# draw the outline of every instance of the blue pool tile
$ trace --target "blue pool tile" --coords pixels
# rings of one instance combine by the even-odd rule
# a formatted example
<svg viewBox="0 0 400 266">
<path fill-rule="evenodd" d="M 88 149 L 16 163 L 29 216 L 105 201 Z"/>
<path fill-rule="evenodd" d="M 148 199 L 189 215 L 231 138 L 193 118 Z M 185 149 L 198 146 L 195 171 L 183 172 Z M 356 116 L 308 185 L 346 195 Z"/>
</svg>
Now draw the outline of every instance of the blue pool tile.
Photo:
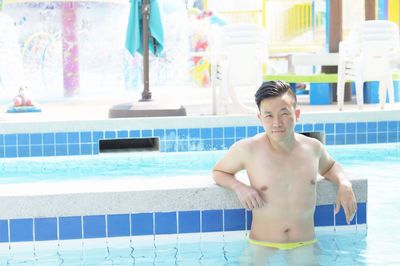
<svg viewBox="0 0 400 266">
<path fill-rule="evenodd" d="M 107 217 L 108 237 L 113 237 L 130 236 L 130 219 L 129 214 L 116 214 L 114 215 L 107 215 Z"/>
<path fill-rule="evenodd" d="M 50 144 L 54 145 L 55 141 L 55 134 L 53 133 L 44 133 L 43 136 L 43 144 Z"/>
<path fill-rule="evenodd" d="M 378 132 L 384 132 L 388 131 L 388 122 L 386 121 L 379 121 L 378 124 Z"/>
<path fill-rule="evenodd" d="M 165 138 L 165 130 L 163 129 L 154 129 L 154 137 L 158 137 L 160 140 L 164 140 Z"/>
<path fill-rule="evenodd" d="M 79 134 L 79 132 L 68 132 L 67 134 L 67 138 L 68 144 L 76 144 L 80 143 Z"/>
<path fill-rule="evenodd" d="M 130 130 L 129 133 L 129 137 L 132 138 L 140 138 L 140 130 Z"/>
<path fill-rule="evenodd" d="M 33 241 L 33 219 L 11 219 L 10 222 L 10 242 L 12 242 Z"/>
<path fill-rule="evenodd" d="M 55 143 L 58 144 L 66 144 L 67 142 L 67 133 L 65 132 L 57 132 L 59 133 L 55 133 Z"/>
<path fill-rule="evenodd" d="M 247 129 L 247 137 L 251 137 L 256 135 L 257 133 L 257 126 L 248 126 Z"/>
<path fill-rule="evenodd" d="M 388 133 L 386 132 L 378 132 L 377 135 L 377 142 L 380 143 L 387 143 L 388 141 Z"/>
<path fill-rule="evenodd" d="M 200 137 L 200 129 L 198 128 L 190 128 L 189 131 L 189 138 L 192 139 L 199 139 Z"/>
<path fill-rule="evenodd" d="M 201 128 L 200 134 L 201 132 L 201 138 L 204 139 L 211 139 L 212 135 L 211 130 L 211 128 Z"/>
<path fill-rule="evenodd" d="M 377 122 L 367 122 L 367 132 L 377 132 Z"/>
<path fill-rule="evenodd" d="M 327 134 L 325 140 L 327 145 L 333 145 L 335 144 L 335 140 L 334 135 L 330 134 L 328 136 Z"/>
<path fill-rule="evenodd" d="M 224 127 L 224 133 L 223 131 L 224 138 L 234 138 L 235 136 L 235 128 L 233 127 Z"/>
<path fill-rule="evenodd" d="M 234 143 L 235 142 L 233 138 L 225 138 L 224 141 L 224 149 L 229 149 Z"/>
<path fill-rule="evenodd" d="M 18 157 L 17 156 L 17 146 L 5 146 L 5 157 L 10 158 Z"/>
<path fill-rule="evenodd" d="M 8 221 L 6 220 L 0 220 L 0 243 L 9 242 L 8 229 Z"/>
<path fill-rule="evenodd" d="M 132 214 L 131 217 L 131 229 L 132 235 L 136 236 L 145 235 L 153 235 L 154 233 L 153 213 L 140 213 L 136 214 Z"/>
<path fill-rule="evenodd" d="M 345 123 L 336 123 L 335 128 L 335 133 L 338 134 L 338 133 L 343 134 L 345 133 Z"/>
<path fill-rule="evenodd" d="M 68 155 L 67 149 L 67 145 L 61 144 L 59 145 L 55 145 L 55 155 L 58 156 L 63 156 Z"/>
<path fill-rule="evenodd" d="M 367 123 L 365 122 L 357 122 L 356 126 L 357 130 L 357 133 L 366 133 L 367 131 Z"/>
<path fill-rule="evenodd" d="M 176 152 L 178 148 L 178 145 L 176 140 L 172 141 L 165 141 L 165 151 L 168 152 Z"/>
<path fill-rule="evenodd" d="M 94 145 L 93 143 L 92 149 L 93 155 L 99 154 L 100 152 L 99 147 L 99 143 L 95 143 Z"/>
<path fill-rule="evenodd" d="M 23 145 L 25 146 L 18 146 L 18 157 L 29 157 L 30 155 L 30 147 L 27 145 Z"/>
<path fill-rule="evenodd" d="M 17 145 L 17 135 L 15 134 L 7 134 L 4 136 L 5 140 L 5 146 L 8 146 Z"/>
<path fill-rule="evenodd" d="M 242 126 L 238 127 L 235 127 L 235 139 L 241 139 L 246 137 L 246 127 Z"/>
<path fill-rule="evenodd" d="M 53 145 L 44 145 L 43 148 L 43 155 L 46 156 L 55 156 L 55 146 Z"/>
<path fill-rule="evenodd" d="M 169 140 L 176 140 L 177 138 L 177 136 L 176 129 L 166 129 L 166 138 L 164 139 Z"/>
<path fill-rule="evenodd" d="M 249 230 L 251 229 L 252 219 L 252 211 L 250 210 L 246 210 L 246 220 L 247 226 L 246 224 L 246 229 Z"/>
<path fill-rule="evenodd" d="M 201 149 L 201 144 L 200 140 L 190 140 L 188 146 L 189 144 L 188 149 L 190 151 L 200 151 Z"/>
<path fill-rule="evenodd" d="M 224 146 L 223 139 L 212 139 L 212 149 L 215 150 L 222 150 Z"/>
<path fill-rule="evenodd" d="M 325 126 L 325 133 L 329 134 L 333 134 L 335 131 L 335 125 L 332 123 L 326 123 Z"/>
<path fill-rule="evenodd" d="M 68 132 L 67 134 L 67 138 L 68 144 L 73 144 L 71 143 L 75 144 L 79 143 L 79 132 Z"/>
<path fill-rule="evenodd" d="M 80 150 L 82 155 L 91 155 L 92 153 L 92 145 L 90 144 L 81 144 L 80 146 Z"/>
<path fill-rule="evenodd" d="M 324 124 L 320 123 L 315 123 L 314 126 L 314 131 L 316 131 L 320 132 L 324 131 Z"/>
<path fill-rule="evenodd" d="M 347 225 L 346 219 L 345 217 L 345 213 L 342 207 L 341 207 L 340 211 L 335 215 L 335 225 L 338 226 Z M 352 221 L 350 221 L 350 225 L 354 225 L 356 224 L 356 220 L 354 217 Z"/>
<path fill-rule="evenodd" d="M 117 138 L 128 138 L 129 136 L 129 132 L 126 130 L 119 130 L 121 131 L 117 131 Z"/>
<path fill-rule="evenodd" d="M 314 215 L 314 225 L 317 226 L 333 226 L 334 224 L 334 206 L 331 204 L 327 205 L 320 205 L 316 206 L 315 212 Z"/>
<path fill-rule="evenodd" d="M 353 122 L 349 123 L 346 123 L 346 134 L 355 134 L 357 132 L 356 129 L 356 123 L 352 123 Z"/>
<path fill-rule="evenodd" d="M 187 128 L 180 128 L 177 130 L 178 138 L 179 139 L 188 139 L 189 131 Z"/>
<path fill-rule="evenodd" d="M 85 132 L 80 132 L 80 142 L 83 143 L 91 143 L 92 141 L 92 133 L 89 131 L 83 131 Z"/>
<path fill-rule="evenodd" d="M 223 215 L 224 213 L 224 231 L 234 231 L 245 230 L 245 209 L 226 209 L 228 210 L 224 210 Z"/>
<path fill-rule="evenodd" d="M 57 218 L 35 218 L 34 223 L 35 241 L 58 240 L 57 239 Z"/>
<path fill-rule="evenodd" d="M 357 203 L 357 224 L 366 224 L 367 222 L 367 206 L 365 202 L 359 202 L 361 203 Z"/>
<path fill-rule="evenodd" d="M 0 158 L 4 158 L 5 156 L 4 146 L 0 145 Z"/>
<path fill-rule="evenodd" d="M 302 124 L 298 124 L 295 126 L 295 130 L 294 128 L 295 132 L 299 133 L 302 132 L 303 132 L 302 129 Z"/>
<path fill-rule="evenodd" d="M 200 211 L 182 211 L 178 212 L 178 221 L 179 219 L 178 226 L 178 232 L 181 233 L 196 233 L 200 232 Z"/>
<path fill-rule="evenodd" d="M 43 156 L 43 146 L 39 145 L 31 145 L 30 148 L 30 154 L 32 157 Z"/>
<path fill-rule="evenodd" d="M 83 216 L 83 234 L 84 238 L 99 238 L 106 237 L 106 236 L 105 215 L 92 215 L 88 216 Z"/>
<path fill-rule="evenodd" d="M 30 144 L 33 145 L 41 145 L 42 143 L 42 134 L 38 133 L 33 133 L 35 134 L 30 134 Z"/>
<path fill-rule="evenodd" d="M 221 127 L 215 127 L 217 128 L 212 128 L 212 138 L 217 138 L 222 139 L 223 137 L 223 128 Z"/>
<path fill-rule="evenodd" d="M 155 234 L 176 234 L 177 232 L 177 219 L 176 212 L 156 212 L 155 215 Z"/>
<path fill-rule="evenodd" d="M 104 139 L 104 132 L 102 131 L 94 131 L 93 134 L 93 142 L 97 143 L 100 140 Z"/>
<path fill-rule="evenodd" d="M 364 133 L 360 133 L 359 135 L 359 132 L 356 136 L 357 145 L 358 144 L 366 144 L 367 142 L 367 135 Z"/>
<path fill-rule="evenodd" d="M 203 150 L 207 151 L 212 150 L 212 141 L 209 139 L 203 139 L 201 142 L 202 150 Z"/>
<path fill-rule="evenodd" d="M 266 131 L 265 130 L 262 126 L 258 126 L 258 133 L 262 133 Z M 301 125 L 299 126 L 300 128 L 301 131 Z"/>
<path fill-rule="evenodd" d="M 177 148 L 179 152 L 187 152 L 189 148 L 188 146 L 188 142 L 187 140 L 179 141 L 178 139 L 177 144 Z"/>
<path fill-rule="evenodd" d="M 27 145 L 31 144 L 29 142 L 29 134 L 18 134 L 17 137 L 17 141 L 18 145 Z"/>
<path fill-rule="evenodd" d="M 345 134 L 336 134 L 335 137 L 335 145 L 341 145 L 345 144 Z"/>
<path fill-rule="evenodd" d="M 397 132 L 398 128 L 398 122 L 396 121 L 388 121 L 388 131 L 391 132 Z"/>
<path fill-rule="evenodd" d="M 303 127 L 303 131 L 306 132 L 312 132 L 313 130 L 313 125 L 311 124 L 304 124 Z"/>
<path fill-rule="evenodd" d="M 345 139 L 346 144 L 356 144 L 356 135 L 354 134 L 346 134 L 346 141 Z"/>
<path fill-rule="evenodd" d="M 68 217 L 60 217 L 59 220 L 59 239 L 61 240 L 76 239 L 81 239 L 82 237 L 82 221 L 80 216 L 72 216 Z"/>
<path fill-rule="evenodd" d="M 141 137 L 144 138 L 148 138 L 153 137 L 153 133 L 152 130 L 142 130 L 141 133 Z"/>
<path fill-rule="evenodd" d="M 4 145 L 4 135 L 2 134 L 0 134 L 0 145 Z"/>
<path fill-rule="evenodd" d="M 221 210 L 204 210 L 206 211 L 202 211 L 202 232 L 216 232 L 223 231 L 223 211 Z"/>
<path fill-rule="evenodd" d="M 377 133 L 368 133 L 367 136 L 367 143 L 377 143 Z"/>
<path fill-rule="evenodd" d="M 68 145 L 68 155 L 80 155 L 80 148 L 79 146 L 81 145 L 77 144 L 72 144 Z"/>
<path fill-rule="evenodd" d="M 388 142 L 393 143 L 393 142 L 397 142 L 399 141 L 398 138 L 398 133 L 396 132 L 388 132 Z"/>
<path fill-rule="evenodd" d="M 105 139 L 116 139 L 116 131 L 105 131 L 104 136 Z"/>
</svg>

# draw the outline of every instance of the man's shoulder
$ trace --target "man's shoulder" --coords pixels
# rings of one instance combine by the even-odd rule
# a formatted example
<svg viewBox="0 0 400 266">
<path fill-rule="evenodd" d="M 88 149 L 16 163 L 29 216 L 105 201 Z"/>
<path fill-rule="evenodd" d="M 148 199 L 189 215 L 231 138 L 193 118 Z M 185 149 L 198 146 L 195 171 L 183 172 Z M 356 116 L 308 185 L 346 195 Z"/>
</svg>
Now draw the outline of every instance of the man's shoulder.
<svg viewBox="0 0 400 266">
<path fill-rule="evenodd" d="M 296 139 L 303 145 L 313 149 L 318 150 L 322 148 L 323 146 L 323 145 L 320 140 L 317 139 L 313 137 L 308 136 L 301 134 L 296 133 Z"/>
</svg>

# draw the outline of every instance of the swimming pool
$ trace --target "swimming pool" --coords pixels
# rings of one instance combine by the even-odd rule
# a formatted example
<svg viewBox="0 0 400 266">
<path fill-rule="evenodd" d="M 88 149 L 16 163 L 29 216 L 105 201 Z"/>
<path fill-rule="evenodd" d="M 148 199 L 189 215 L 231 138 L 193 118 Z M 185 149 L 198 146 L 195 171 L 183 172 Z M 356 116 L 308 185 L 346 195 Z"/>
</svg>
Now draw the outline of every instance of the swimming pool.
<svg viewBox="0 0 400 266">
<path fill-rule="evenodd" d="M 115 238 L 108 234 L 108 238 L 97 238 L 94 243 L 92 237 L 68 241 L 75 241 L 72 246 L 64 241 L 54 241 L 50 248 L 42 248 L 44 241 L 37 241 L 26 248 L 16 247 L 19 243 L 10 243 L 10 250 L 2 251 L 0 259 L 12 263 L 42 263 L 67 265 L 90 264 L 109 264 L 168 265 L 219 265 L 229 263 L 234 265 L 244 260 L 247 264 L 251 258 L 245 256 L 246 242 L 246 230 L 206 233 L 184 233 L 178 221 L 175 225 L 178 229 L 173 234 L 159 234 L 143 236 L 129 232 L 130 237 L 122 237 L 116 242 Z M 328 146 L 329 151 L 336 159 L 342 163 L 350 175 L 359 175 L 368 179 L 369 184 L 368 193 L 368 231 L 363 223 L 351 227 L 340 225 L 336 222 L 336 226 L 317 227 L 317 234 L 322 251 L 319 257 L 321 265 L 394 265 L 400 261 L 400 257 L 397 253 L 397 245 L 400 237 L 392 233 L 397 231 L 396 222 L 400 217 L 399 205 L 400 197 L 395 188 L 400 185 L 399 173 L 400 143 L 384 144 Z M 216 152 L 182 153 L 151 153 L 130 155 L 104 156 L 106 160 L 126 161 L 130 164 L 129 157 L 140 164 L 149 159 L 153 164 L 156 159 L 161 162 L 161 169 L 167 165 L 187 159 L 192 165 L 195 160 L 209 173 L 209 167 L 222 155 L 223 151 Z M 285 252 L 279 252 L 272 259 L 271 264 L 276 265 L 285 265 Z M 61 160 L 70 160 L 69 168 L 73 168 L 71 163 L 81 158 L 54 158 L 59 165 Z M 42 158 L 37 160 L 40 164 L 49 158 Z M 93 159 L 86 157 L 88 163 Z M 161 157 L 155 159 L 154 154 Z M 109 227 L 112 223 L 107 219 Z M 177 217 L 182 217 L 182 211 Z M 136 216 L 129 218 L 135 220 Z"/>
</svg>

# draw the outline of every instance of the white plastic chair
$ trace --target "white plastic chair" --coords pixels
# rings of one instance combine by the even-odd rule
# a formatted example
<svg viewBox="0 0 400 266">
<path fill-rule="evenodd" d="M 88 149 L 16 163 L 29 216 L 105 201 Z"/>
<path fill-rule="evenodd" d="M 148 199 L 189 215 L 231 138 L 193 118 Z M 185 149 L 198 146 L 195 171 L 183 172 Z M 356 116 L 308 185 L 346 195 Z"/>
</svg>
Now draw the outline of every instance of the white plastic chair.
<svg viewBox="0 0 400 266">
<path fill-rule="evenodd" d="M 358 107 L 361 109 L 363 104 L 363 85 L 365 81 L 379 81 L 379 98 L 380 106 L 383 110 L 386 99 L 386 92 L 388 89 L 390 102 L 391 106 L 394 102 L 394 92 L 392 76 L 392 66 L 398 61 L 400 45 L 399 38 L 399 30 L 396 24 L 390 21 L 376 20 L 365 21 L 352 31 L 347 41 L 340 42 L 339 47 L 338 81 L 337 86 L 337 101 L 339 110 L 342 110 L 344 102 L 344 92 L 345 82 L 349 80 L 354 80 L 356 87 L 356 98 Z"/>
<path fill-rule="evenodd" d="M 255 109 L 249 107 L 242 103 L 237 94 L 236 89 L 239 87 L 249 87 L 253 93 L 261 85 L 263 78 L 263 65 L 266 61 L 267 55 L 266 36 L 263 29 L 259 26 L 254 24 L 230 24 L 220 28 L 214 36 L 211 48 L 211 70 L 212 94 L 212 112 L 214 115 L 219 114 L 227 114 L 231 110 L 236 113 L 249 112 L 254 112 Z M 232 109 L 228 107 L 232 103 Z"/>
</svg>

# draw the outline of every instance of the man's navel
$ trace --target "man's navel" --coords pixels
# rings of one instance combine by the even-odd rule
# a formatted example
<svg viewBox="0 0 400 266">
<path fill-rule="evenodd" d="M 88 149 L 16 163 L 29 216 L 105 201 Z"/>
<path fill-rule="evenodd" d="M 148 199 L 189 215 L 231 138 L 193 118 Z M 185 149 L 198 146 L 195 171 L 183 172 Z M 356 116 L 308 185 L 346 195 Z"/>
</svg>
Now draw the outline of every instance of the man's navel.
<svg viewBox="0 0 400 266">
<path fill-rule="evenodd" d="M 311 180 L 310 182 L 313 186 L 314 185 L 316 184 L 315 180 Z"/>
<path fill-rule="evenodd" d="M 264 191 L 268 190 L 268 187 L 267 186 L 263 186 L 259 189 L 262 191 Z"/>
</svg>

